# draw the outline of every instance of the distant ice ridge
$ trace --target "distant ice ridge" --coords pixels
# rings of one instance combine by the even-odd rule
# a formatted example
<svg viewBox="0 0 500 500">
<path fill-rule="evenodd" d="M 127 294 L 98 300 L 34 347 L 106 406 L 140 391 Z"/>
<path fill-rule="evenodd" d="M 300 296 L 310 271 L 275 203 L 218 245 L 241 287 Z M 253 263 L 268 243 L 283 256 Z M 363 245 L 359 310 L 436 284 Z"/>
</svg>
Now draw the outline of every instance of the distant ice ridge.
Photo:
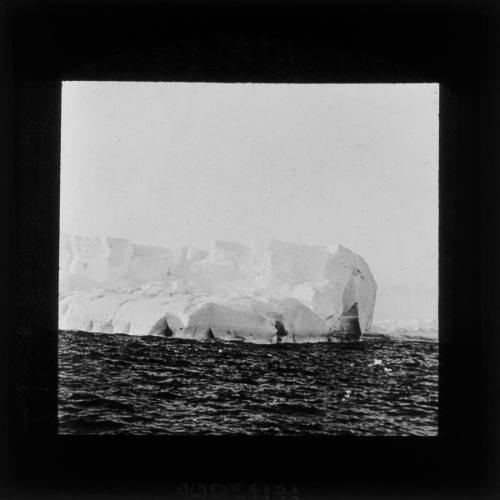
<svg viewBox="0 0 500 500">
<path fill-rule="evenodd" d="M 384 320 L 374 322 L 371 329 L 372 332 L 385 334 L 393 336 L 414 337 L 438 338 L 438 319 L 421 319 L 411 318 L 413 319 L 401 320 Z"/>
<path fill-rule="evenodd" d="M 61 234 L 60 242 L 59 297 L 59 329 L 142 335 L 158 335 L 197 339 L 214 338 L 262 343 L 285 342 L 312 342 L 332 340 L 353 314 L 358 316 L 360 331 L 371 329 L 377 287 L 369 267 L 361 257 L 341 245 L 329 246 L 298 245 L 273 239 L 266 244 L 250 248 L 237 243 L 216 241 L 210 251 L 186 246 L 176 250 L 138 245 L 116 238 L 95 238 Z"/>
</svg>

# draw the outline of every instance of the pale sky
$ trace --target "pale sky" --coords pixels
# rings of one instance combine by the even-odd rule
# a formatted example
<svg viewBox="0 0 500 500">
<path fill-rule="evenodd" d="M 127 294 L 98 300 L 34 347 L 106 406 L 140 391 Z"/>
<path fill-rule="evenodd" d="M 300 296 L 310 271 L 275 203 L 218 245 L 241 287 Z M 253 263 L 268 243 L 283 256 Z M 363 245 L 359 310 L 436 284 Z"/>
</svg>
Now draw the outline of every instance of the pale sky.
<svg viewBox="0 0 500 500">
<path fill-rule="evenodd" d="M 214 239 L 234 241 L 249 245 L 256 239 L 274 238 L 305 244 L 342 244 L 365 258 L 379 286 L 374 319 L 437 318 L 438 240 L 438 138 L 439 84 L 243 84 L 107 82 L 63 82 L 62 107 L 61 184 L 61 231 L 76 235 L 124 237 L 136 243 L 174 248 L 185 244 L 209 249 Z"/>
</svg>

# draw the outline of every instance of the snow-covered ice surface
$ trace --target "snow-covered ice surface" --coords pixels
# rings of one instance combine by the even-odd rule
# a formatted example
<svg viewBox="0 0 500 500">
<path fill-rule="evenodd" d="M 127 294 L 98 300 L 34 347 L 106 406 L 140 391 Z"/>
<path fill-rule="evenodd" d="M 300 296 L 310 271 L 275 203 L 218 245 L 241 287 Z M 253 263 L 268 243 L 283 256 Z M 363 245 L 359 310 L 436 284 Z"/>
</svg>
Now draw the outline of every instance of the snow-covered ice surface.
<svg viewBox="0 0 500 500">
<path fill-rule="evenodd" d="M 263 343 L 284 342 L 317 342 L 333 340 L 340 327 L 341 317 L 357 304 L 360 328 L 363 332 L 371 330 L 377 289 L 372 273 L 363 258 L 342 246 L 312 246 L 272 240 L 266 244 L 250 248 L 237 243 L 216 241 L 210 251 L 187 247 L 175 250 L 137 245 L 120 238 L 95 238 L 61 234 L 60 243 L 59 297 L 59 329 L 64 330 L 141 335 L 157 335 L 196 339 L 215 338 Z"/>
</svg>

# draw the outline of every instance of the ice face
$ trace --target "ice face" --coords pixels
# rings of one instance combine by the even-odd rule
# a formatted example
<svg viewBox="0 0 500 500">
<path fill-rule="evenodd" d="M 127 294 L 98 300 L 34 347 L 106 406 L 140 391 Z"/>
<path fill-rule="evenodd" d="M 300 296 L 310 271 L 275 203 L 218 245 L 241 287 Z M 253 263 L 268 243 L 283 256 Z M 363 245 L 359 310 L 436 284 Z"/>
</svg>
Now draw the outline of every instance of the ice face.
<svg viewBox="0 0 500 500">
<path fill-rule="evenodd" d="M 176 250 L 135 245 L 123 239 L 77 237 L 62 234 L 60 241 L 60 273 L 59 329 L 108 333 L 125 333 L 139 335 L 159 335 L 190 338 L 216 338 L 257 342 L 302 342 L 328 340 L 340 327 L 340 317 L 357 304 L 360 328 L 364 332 L 371 327 L 376 293 L 376 285 L 366 261 L 343 246 L 310 246 L 272 240 L 266 245 L 252 248 L 236 243 L 216 241 L 210 251 L 187 247 Z"/>
</svg>

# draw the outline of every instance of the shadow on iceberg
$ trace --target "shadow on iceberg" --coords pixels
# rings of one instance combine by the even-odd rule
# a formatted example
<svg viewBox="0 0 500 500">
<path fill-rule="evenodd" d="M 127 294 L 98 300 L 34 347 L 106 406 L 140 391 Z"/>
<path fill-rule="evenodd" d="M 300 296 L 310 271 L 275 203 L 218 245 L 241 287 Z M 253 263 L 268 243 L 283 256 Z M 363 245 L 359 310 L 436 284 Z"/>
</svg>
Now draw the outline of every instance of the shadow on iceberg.
<svg viewBox="0 0 500 500">
<path fill-rule="evenodd" d="M 171 329 L 169 325 L 166 317 L 163 317 L 154 324 L 148 335 L 153 336 L 169 337 L 173 337 L 174 333 Z"/>
</svg>

